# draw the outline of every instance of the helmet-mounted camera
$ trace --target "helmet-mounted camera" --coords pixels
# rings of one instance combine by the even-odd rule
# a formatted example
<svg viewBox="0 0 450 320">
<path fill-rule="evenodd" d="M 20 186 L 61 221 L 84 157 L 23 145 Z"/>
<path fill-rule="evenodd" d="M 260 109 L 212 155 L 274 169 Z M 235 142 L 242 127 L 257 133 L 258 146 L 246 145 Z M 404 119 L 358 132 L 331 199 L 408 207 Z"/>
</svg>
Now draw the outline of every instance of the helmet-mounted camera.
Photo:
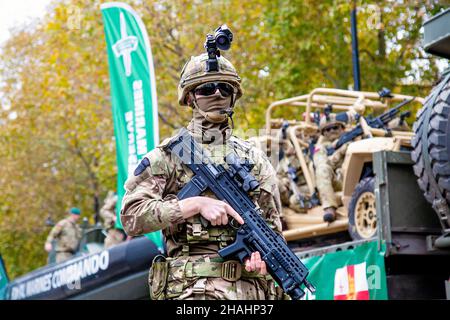
<svg viewBox="0 0 450 320">
<path fill-rule="evenodd" d="M 210 34 L 207 34 L 206 39 L 204 46 L 208 55 L 208 58 L 206 62 L 206 71 L 209 72 L 214 71 L 218 71 L 218 59 L 216 58 L 220 56 L 220 50 L 226 51 L 230 49 L 231 43 L 233 40 L 233 35 L 231 31 L 226 24 L 224 24 L 215 30 L 214 35 Z"/>
</svg>

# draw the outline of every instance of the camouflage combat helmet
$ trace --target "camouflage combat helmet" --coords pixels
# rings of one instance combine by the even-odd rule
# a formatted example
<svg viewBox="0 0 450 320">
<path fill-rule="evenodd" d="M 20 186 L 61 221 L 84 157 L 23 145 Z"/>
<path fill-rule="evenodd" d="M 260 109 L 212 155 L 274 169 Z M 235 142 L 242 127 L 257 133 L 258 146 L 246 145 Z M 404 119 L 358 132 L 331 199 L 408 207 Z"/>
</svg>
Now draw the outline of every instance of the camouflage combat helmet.
<svg viewBox="0 0 450 320">
<path fill-rule="evenodd" d="M 178 87 L 178 101 L 180 105 L 186 106 L 187 104 L 186 98 L 189 92 L 196 87 L 204 83 L 215 81 L 221 81 L 230 83 L 236 90 L 234 102 L 238 100 L 242 95 L 242 89 L 240 84 L 241 80 L 231 62 L 222 56 L 218 57 L 219 71 L 207 72 L 206 69 L 206 62 L 208 58 L 208 54 L 204 53 L 202 54 L 191 58 L 184 66 L 181 72 L 180 81 Z"/>
</svg>

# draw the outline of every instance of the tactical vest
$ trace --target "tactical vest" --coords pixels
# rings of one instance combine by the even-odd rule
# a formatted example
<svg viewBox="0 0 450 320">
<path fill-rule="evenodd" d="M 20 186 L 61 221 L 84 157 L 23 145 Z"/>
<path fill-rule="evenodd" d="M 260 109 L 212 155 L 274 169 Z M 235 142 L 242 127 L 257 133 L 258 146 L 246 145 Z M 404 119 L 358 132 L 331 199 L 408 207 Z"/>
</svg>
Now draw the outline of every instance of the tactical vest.
<svg viewBox="0 0 450 320">
<path fill-rule="evenodd" d="M 237 231 L 229 226 L 212 226 L 208 221 L 200 218 L 200 215 L 196 215 L 188 219 L 185 223 L 178 225 L 164 234 L 169 237 L 173 242 L 182 246 L 181 255 L 193 255 L 212 254 L 234 242 Z M 209 151 L 212 160 L 217 164 L 223 164 L 227 169 L 228 165 L 223 161 L 223 157 L 231 152 L 235 152 L 242 160 L 247 159 L 252 163 L 251 145 L 234 137 L 230 137 L 226 149 L 222 149 L 226 146 L 216 146 L 202 145 L 202 147 Z M 193 174 L 187 166 L 177 162 L 176 165 L 179 191 L 191 180 Z M 259 188 L 250 193 L 251 198 L 255 201 L 260 193 Z M 202 195 L 216 199 L 214 195 L 211 191 L 207 190 Z"/>
</svg>

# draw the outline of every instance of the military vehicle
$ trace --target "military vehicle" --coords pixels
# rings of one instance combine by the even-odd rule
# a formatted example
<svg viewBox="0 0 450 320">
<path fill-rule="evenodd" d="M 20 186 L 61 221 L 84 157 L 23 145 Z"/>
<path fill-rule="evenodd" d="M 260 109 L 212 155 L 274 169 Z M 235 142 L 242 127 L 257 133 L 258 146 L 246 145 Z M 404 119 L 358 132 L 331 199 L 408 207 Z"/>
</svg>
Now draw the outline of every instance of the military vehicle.
<svg viewBox="0 0 450 320">
<path fill-rule="evenodd" d="M 317 203 L 304 214 L 295 213 L 291 208 L 283 207 L 283 215 L 288 227 L 284 232 L 286 239 L 290 241 L 337 233 L 347 230 L 352 239 L 369 239 L 375 236 L 377 231 L 376 200 L 374 185 L 373 154 L 380 151 L 393 151 L 397 152 L 411 149 L 411 141 L 413 133 L 408 130 L 405 121 L 394 118 L 395 128 L 380 129 L 370 127 L 366 121 L 366 117 L 359 117 L 359 121 L 364 133 L 364 139 L 359 138 L 349 144 L 342 169 L 343 177 L 343 190 L 335 194 L 343 203 L 337 210 L 338 215 L 337 220 L 331 223 L 324 222 L 322 216 L 323 210 Z M 279 140 L 284 126 L 286 138 L 294 148 L 296 157 L 301 168 L 301 177 L 297 177 L 304 182 L 306 192 L 303 195 L 307 201 L 317 196 L 314 170 L 310 155 L 311 142 L 315 140 L 319 133 L 317 124 L 312 121 L 315 112 L 322 112 L 328 108 L 337 113 L 352 109 L 362 116 L 370 112 L 376 115 L 383 113 L 402 101 L 415 99 L 411 104 L 424 102 L 422 98 L 398 94 L 391 94 L 386 90 L 381 93 L 344 90 L 325 88 L 317 88 L 307 94 L 274 102 L 268 108 L 266 112 L 266 130 L 269 134 L 262 137 L 254 137 L 249 140 L 264 150 L 271 148 L 277 153 L 268 155 L 273 159 L 277 159 L 281 150 L 274 148 Z M 288 118 L 289 112 L 293 118 Z M 347 131 L 352 130 L 349 125 Z"/>
<path fill-rule="evenodd" d="M 395 148 L 381 148 L 372 153 L 366 152 L 367 158 L 372 158 L 371 165 L 373 186 L 367 192 L 365 198 L 375 203 L 376 221 L 369 233 L 375 236 L 370 239 L 343 241 L 341 237 L 334 245 L 323 244 L 312 240 L 323 232 L 324 226 L 316 233 L 311 232 L 303 225 L 302 243 L 297 247 L 297 254 L 311 271 L 311 281 L 324 293 L 309 298 L 323 298 L 327 293 L 329 298 L 333 299 L 333 291 L 329 292 L 325 289 L 334 289 L 334 299 L 341 299 L 339 292 L 343 286 L 344 299 L 356 299 L 358 286 L 361 294 L 365 290 L 371 292 L 363 298 L 375 299 L 450 299 L 450 274 L 448 269 L 450 253 L 450 89 L 450 67 L 442 75 L 428 97 L 424 99 L 415 99 L 424 105 L 417 113 L 417 118 L 413 128 L 413 133 L 406 132 L 398 136 Z M 427 52 L 450 60 L 450 8 L 424 22 L 424 47 Z M 345 178 L 342 196 L 344 205 L 348 203 L 347 207 L 350 221 L 352 199 L 359 198 L 358 186 L 351 182 L 360 177 L 361 165 L 353 166 L 362 160 L 354 162 L 346 159 L 345 166 L 357 171 L 354 178 Z M 352 159 L 354 150 L 363 150 L 372 143 L 373 138 L 354 142 L 348 147 L 348 159 Z M 274 120 L 268 112 L 268 126 L 279 125 L 279 119 Z M 319 278 L 322 263 L 327 265 L 327 274 Z M 357 266 L 364 266 L 362 276 L 356 276 Z M 334 271 L 328 262 L 337 262 L 338 268 Z M 273 104 L 295 103 L 296 99 Z M 353 222 L 349 221 L 349 231 L 351 235 Z M 343 282 L 338 279 L 341 274 L 345 275 Z M 373 213 L 371 205 L 365 210 Z M 378 262 L 373 266 L 374 256 Z M 336 234 L 332 234 L 329 238 L 336 238 Z M 347 189 L 351 184 L 357 187 Z M 305 248 L 309 241 L 311 248 Z M 371 283 L 370 278 L 378 280 Z M 357 232 L 365 229 L 359 229 L 355 226 Z M 381 296 L 377 294 L 386 290 Z M 290 230 L 284 231 L 289 235 Z"/>
</svg>

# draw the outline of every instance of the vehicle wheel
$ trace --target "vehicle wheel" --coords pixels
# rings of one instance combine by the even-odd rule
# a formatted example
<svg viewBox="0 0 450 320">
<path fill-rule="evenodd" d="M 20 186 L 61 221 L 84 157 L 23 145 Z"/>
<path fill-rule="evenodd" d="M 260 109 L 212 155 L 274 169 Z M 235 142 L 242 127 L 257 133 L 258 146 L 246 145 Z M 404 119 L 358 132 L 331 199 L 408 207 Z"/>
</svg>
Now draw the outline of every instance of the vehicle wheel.
<svg viewBox="0 0 450 320">
<path fill-rule="evenodd" d="M 376 235 L 377 227 L 377 220 L 375 202 L 376 204 L 374 191 L 375 187 L 375 177 L 369 177 L 360 181 L 355 188 L 350 201 L 348 212 L 349 226 L 348 230 L 353 240 L 369 239 L 374 237 Z"/>
<path fill-rule="evenodd" d="M 444 86 L 433 105 L 432 97 L 439 86 L 436 86 L 431 93 L 426 99 L 423 106 L 418 112 L 413 128 L 415 134 L 412 140 L 412 145 L 414 149 L 411 154 L 412 159 L 415 163 L 413 167 L 415 175 L 418 177 L 417 181 L 420 188 L 424 193 L 425 198 L 432 204 L 436 198 L 438 200 L 439 192 L 446 201 L 447 206 L 450 205 L 450 82 L 447 82 Z M 426 134 L 428 143 L 428 152 L 424 154 L 422 148 L 423 130 L 427 130 Z M 425 168 L 424 157 L 428 157 L 432 172 L 430 177 Z M 431 108 L 429 120 L 425 125 L 425 119 L 428 108 Z M 437 182 L 437 188 L 430 183 L 432 178 Z M 448 224 L 450 224 L 450 217 L 447 216 Z"/>
</svg>

